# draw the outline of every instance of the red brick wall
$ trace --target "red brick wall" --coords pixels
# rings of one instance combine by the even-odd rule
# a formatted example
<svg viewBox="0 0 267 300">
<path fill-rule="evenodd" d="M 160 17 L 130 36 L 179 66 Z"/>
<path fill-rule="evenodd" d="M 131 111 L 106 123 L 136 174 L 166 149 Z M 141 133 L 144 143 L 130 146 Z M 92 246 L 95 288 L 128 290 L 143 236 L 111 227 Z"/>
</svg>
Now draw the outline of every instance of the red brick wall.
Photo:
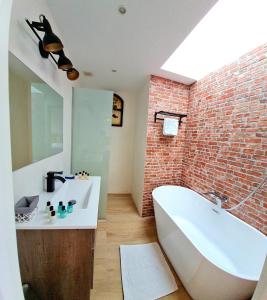
<svg viewBox="0 0 267 300">
<path fill-rule="evenodd" d="M 243 56 L 237 61 L 207 76 L 190 87 L 173 81 L 154 76 L 151 77 L 149 95 L 147 143 L 145 166 L 143 205 L 143 216 L 153 215 L 153 209 L 151 193 L 155 187 L 166 184 L 185 185 L 199 192 L 204 192 L 214 190 L 229 196 L 228 206 L 236 204 L 250 193 L 261 181 L 267 168 L 267 44 Z M 267 185 L 250 200 L 233 213 L 253 226 L 267 234 Z M 165 110 L 175 112 L 188 113 L 187 121 L 181 127 L 177 137 L 163 137 L 162 132 L 162 122 L 153 123 L 154 111 Z"/>
<path fill-rule="evenodd" d="M 267 168 L 267 44 L 243 56 L 237 61 L 207 76 L 203 79 L 192 85 L 190 90 L 189 105 L 186 134 L 186 141 L 183 166 L 182 184 L 200 192 L 215 190 L 230 197 L 229 206 L 235 205 L 247 196 L 261 181 Z M 249 201 L 232 213 L 267 234 L 267 183 L 264 188 Z"/>
<path fill-rule="evenodd" d="M 166 111 L 180 113 L 187 113 L 187 109 L 189 92 L 189 86 L 155 76 L 151 76 L 149 90 L 148 113 L 147 136 L 147 143 L 144 174 L 144 186 L 143 203 L 142 216 L 148 216 L 153 215 L 153 207 L 151 194 L 153 189 L 158 186 L 166 184 L 174 184 L 179 185 L 181 180 L 183 153 L 185 140 L 185 123 L 180 127 L 177 137 L 167 137 L 162 135 L 162 121 L 158 121 L 154 124 L 154 113 L 161 110 Z"/>
</svg>

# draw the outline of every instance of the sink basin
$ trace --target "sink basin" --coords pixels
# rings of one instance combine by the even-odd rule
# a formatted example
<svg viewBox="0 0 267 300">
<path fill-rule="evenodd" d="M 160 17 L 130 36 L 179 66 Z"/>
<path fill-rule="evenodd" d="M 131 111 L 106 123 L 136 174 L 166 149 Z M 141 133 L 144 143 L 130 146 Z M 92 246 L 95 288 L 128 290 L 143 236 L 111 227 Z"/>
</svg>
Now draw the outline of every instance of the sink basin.
<svg viewBox="0 0 267 300">
<path fill-rule="evenodd" d="M 58 181 L 58 189 L 52 193 L 44 192 L 40 193 L 39 198 L 38 211 L 35 217 L 27 223 L 19 223 L 15 225 L 18 230 L 38 230 L 47 229 L 51 230 L 56 229 L 93 229 L 97 228 L 98 213 L 98 209 L 100 194 L 100 186 L 101 178 L 98 176 L 90 176 L 89 180 L 68 180 L 63 184 Z M 63 201 L 65 207 L 70 200 L 77 200 L 72 213 L 68 214 L 66 218 L 61 218 L 57 217 L 55 221 L 51 223 L 45 210 L 47 201 L 51 201 L 51 203 L 57 211 L 59 201 Z"/>
<path fill-rule="evenodd" d="M 51 199 L 52 204 L 53 204 L 56 208 L 59 202 L 59 201 L 63 201 L 64 205 L 67 205 L 68 201 L 72 200 L 76 200 L 75 209 L 87 209 L 88 207 L 91 189 L 92 183 L 90 179 L 88 180 L 67 180 Z"/>
</svg>

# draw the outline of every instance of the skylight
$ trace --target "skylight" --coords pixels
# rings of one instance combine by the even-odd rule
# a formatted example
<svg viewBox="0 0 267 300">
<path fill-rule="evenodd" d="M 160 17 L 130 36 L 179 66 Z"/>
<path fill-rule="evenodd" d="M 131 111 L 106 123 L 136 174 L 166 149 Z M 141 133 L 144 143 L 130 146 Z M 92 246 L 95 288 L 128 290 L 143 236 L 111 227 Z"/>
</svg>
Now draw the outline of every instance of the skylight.
<svg viewBox="0 0 267 300">
<path fill-rule="evenodd" d="M 197 80 L 200 79 L 211 72 L 237 59 L 244 54 L 267 42 L 267 19 L 266 15 L 267 9 L 267 0 L 219 0 L 215 6 L 213 7 L 162 66 L 161 69 Z"/>
</svg>

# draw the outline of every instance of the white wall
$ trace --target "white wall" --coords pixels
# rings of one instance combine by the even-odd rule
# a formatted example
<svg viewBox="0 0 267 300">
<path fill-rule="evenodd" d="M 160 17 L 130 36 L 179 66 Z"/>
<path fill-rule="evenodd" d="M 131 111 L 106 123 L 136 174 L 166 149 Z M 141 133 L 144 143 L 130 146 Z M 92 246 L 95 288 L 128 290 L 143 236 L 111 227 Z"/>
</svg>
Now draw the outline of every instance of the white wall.
<svg viewBox="0 0 267 300">
<path fill-rule="evenodd" d="M 17 0 L 13 0 L 12 14 L 10 28 L 10 42 L 9 47 L 10 51 L 45 82 L 61 95 L 64 97 L 64 115 L 63 152 L 23 168 L 14 172 L 13 174 L 15 202 L 22 196 L 27 195 L 38 194 L 43 188 L 43 176 L 50 170 L 63 170 L 66 172 L 70 172 L 71 142 L 71 116 L 72 94 L 71 82 L 67 80 L 65 73 L 57 69 L 56 65 L 52 61 L 41 58 L 38 49 L 37 39 L 31 31 L 25 21 L 25 17 L 30 20 L 39 21 L 39 14 L 45 14 L 50 22 L 55 33 L 61 37 L 64 44 L 64 38 L 60 33 L 45 0 L 29 0 L 25 1 Z M 69 55 L 70 54 L 67 49 L 65 52 Z"/>
<path fill-rule="evenodd" d="M 136 104 L 135 125 L 134 151 L 133 162 L 133 180 L 132 193 L 133 199 L 140 215 L 142 214 L 142 204 L 144 185 L 144 164 L 145 160 L 146 138 L 147 127 L 148 107 L 149 83 L 148 79 L 145 85 L 137 98 Z"/>
<path fill-rule="evenodd" d="M 124 101 L 123 127 L 112 127 L 111 132 L 110 164 L 109 165 L 109 182 L 108 193 L 132 193 L 132 186 L 133 164 L 133 149 L 135 126 L 135 109 L 136 99 L 135 95 L 130 93 L 124 92 L 117 92 L 118 95 L 121 96 Z"/>
<path fill-rule="evenodd" d="M 19 300 L 24 299 L 22 292 L 17 255 L 14 215 L 13 189 L 12 184 L 11 150 L 10 131 L 9 108 L 8 75 L 8 44 L 10 12 L 12 1 L 10 0 L 0 0 L 0 34 L 1 38 L 0 57 L 0 82 L 1 86 L 0 91 L 0 141 L 1 145 L 0 150 L 0 184 L 1 198 L 0 221 L 0 234 L 1 238 L 0 255 L 0 300 L 9 300 L 14 299 Z"/>
</svg>

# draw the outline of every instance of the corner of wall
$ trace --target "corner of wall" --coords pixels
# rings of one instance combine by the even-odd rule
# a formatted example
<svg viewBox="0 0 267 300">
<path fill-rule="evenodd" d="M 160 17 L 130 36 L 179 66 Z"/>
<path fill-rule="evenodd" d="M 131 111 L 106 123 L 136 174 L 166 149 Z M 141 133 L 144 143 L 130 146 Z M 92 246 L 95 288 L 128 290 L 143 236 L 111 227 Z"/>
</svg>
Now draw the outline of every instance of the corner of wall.
<svg viewBox="0 0 267 300">
<path fill-rule="evenodd" d="M 135 117 L 136 101 L 137 97 L 135 93 L 128 91 L 116 91 L 116 95 L 117 94 L 122 97 L 124 102 L 123 117 L 123 127 L 112 126 L 111 131 L 110 161 L 109 174 L 109 183 L 108 192 L 112 194 L 132 194 L 133 168 L 133 157 L 134 153 L 133 148 L 134 143 L 135 125 Z"/>
<path fill-rule="evenodd" d="M 137 98 L 136 104 L 135 125 L 134 151 L 133 160 L 133 178 L 132 193 L 132 197 L 137 208 L 139 214 L 142 215 L 142 206 L 144 187 L 144 172 L 146 143 L 147 125 L 148 109 L 149 87 L 149 79 L 147 79 Z"/>
<path fill-rule="evenodd" d="M 185 120 L 179 128 L 178 135 L 174 137 L 167 137 L 162 135 L 162 122 L 154 122 L 154 113 L 157 111 L 164 111 L 176 113 L 182 113 L 187 114 L 188 108 L 189 86 L 175 81 L 160 77 L 155 75 L 151 75 L 150 80 L 148 106 L 147 134 L 146 141 L 147 145 L 146 150 L 146 155 L 144 173 L 145 174 L 144 181 L 143 208 L 142 216 L 150 216 L 154 214 L 152 198 L 152 193 L 153 189 L 161 185 L 170 185 L 168 184 L 180 185 L 181 181 L 182 165 L 185 140 Z"/>
</svg>

